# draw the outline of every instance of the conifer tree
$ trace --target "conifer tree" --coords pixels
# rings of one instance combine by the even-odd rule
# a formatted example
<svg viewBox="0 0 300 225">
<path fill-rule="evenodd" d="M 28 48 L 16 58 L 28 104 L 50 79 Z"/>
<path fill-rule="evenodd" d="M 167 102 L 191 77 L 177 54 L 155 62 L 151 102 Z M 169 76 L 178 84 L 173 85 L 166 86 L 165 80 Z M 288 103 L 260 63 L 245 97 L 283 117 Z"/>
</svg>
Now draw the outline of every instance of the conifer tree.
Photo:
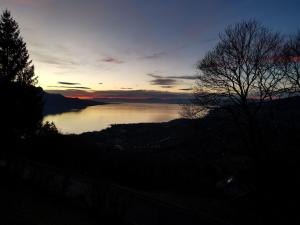
<svg viewBox="0 0 300 225">
<path fill-rule="evenodd" d="M 20 35 L 19 27 L 17 23 L 13 18 L 8 10 L 5 10 L 0 17 L 0 103 L 1 107 L 0 114 L 0 139 L 5 141 L 9 144 L 14 143 L 16 140 L 25 139 L 34 135 L 41 126 L 43 117 L 42 112 L 43 108 L 43 92 L 42 88 L 35 87 L 37 79 L 34 73 L 34 67 L 29 57 L 28 51 L 25 43 Z"/>
<path fill-rule="evenodd" d="M 34 68 L 31 61 L 29 57 L 28 51 L 26 47 L 26 44 L 20 34 L 19 26 L 12 16 L 8 10 L 5 10 L 1 16 L 0 21 L 0 80 L 8 81 L 13 82 L 19 82 L 26 85 L 34 85 L 37 83 L 37 79 L 34 73 Z"/>
</svg>

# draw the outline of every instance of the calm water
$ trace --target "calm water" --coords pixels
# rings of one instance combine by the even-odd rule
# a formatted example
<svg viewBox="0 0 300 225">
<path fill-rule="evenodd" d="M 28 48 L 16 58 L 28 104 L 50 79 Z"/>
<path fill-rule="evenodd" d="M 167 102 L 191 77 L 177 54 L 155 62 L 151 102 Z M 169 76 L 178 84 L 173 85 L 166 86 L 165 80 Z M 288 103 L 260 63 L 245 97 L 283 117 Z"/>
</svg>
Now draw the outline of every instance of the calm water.
<svg viewBox="0 0 300 225">
<path fill-rule="evenodd" d="M 179 113 L 180 109 L 180 105 L 170 104 L 141 104 L 137 103 L 135 104 L 127 103 L 125 104 L 110 104 L 106 105 L 92 106 L 77 112 L 68 112 L 57 115 L 50 115 L 45 117 L 43 121 L 53 121 L 59 130 L 64 133 L 76 133 L 76 134 L 89 131 L 98 131 L 108 127 L 112 124 L 137 123 L 144 122 L 163 122 L 171 120 L 180 117 Z"/>
</svg>

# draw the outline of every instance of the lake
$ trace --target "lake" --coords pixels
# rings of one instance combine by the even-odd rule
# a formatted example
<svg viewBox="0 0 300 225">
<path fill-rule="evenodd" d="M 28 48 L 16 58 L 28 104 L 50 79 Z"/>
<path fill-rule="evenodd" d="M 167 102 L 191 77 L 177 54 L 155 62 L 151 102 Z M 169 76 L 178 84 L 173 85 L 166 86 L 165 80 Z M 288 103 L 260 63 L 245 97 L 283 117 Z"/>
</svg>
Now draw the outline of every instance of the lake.
<svg viewBox="0 0 300 225">
<path fill-rule="evenodd" d="M 65 133 L 73 133 L 78 134 L 83 132 L 94 131 L 98 131 L 106 128 L 113 124 L 139 123 L 144 122 L 165 122 L 170 120 L 175 119 L 180 117 L 180 105 L 172 104 L 154 104 L 132 103 L 124 103 L 120 104 L 112 104 L 92 106 L 82 110 L 78 111 L 66 112 L 61 114 L 55 115 L 49 115 L 44 118 L 44 122 L 47 121 L 53 121 L 60 132 Z"/>
</svg>

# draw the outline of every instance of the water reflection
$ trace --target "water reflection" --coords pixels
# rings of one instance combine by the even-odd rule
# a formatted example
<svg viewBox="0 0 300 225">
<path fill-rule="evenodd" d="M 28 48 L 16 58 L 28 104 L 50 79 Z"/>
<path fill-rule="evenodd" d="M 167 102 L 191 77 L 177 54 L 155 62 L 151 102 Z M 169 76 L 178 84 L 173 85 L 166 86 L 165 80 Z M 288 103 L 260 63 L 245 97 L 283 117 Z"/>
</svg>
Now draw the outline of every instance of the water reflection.
<svg viewBox="0 0 300 225">
<path fill-rule="evenodd" d="M 172 104 L 133 104 L 112 104 L 95 106 L 89 107 L 83 110 L 76 112 L 67 112 L 62 114 L 56 115 L 50 115 L 45 117 L 43 121 L 53 121 L 56 125 L 59 130 L 64 133 L 80 133 L 90 131 L 97 131 L 108 127 L 112 124 L 136 123 L 145 122 L 162 122 L 171 120 L 179 117 L 180 106 Z"/>
</svg>

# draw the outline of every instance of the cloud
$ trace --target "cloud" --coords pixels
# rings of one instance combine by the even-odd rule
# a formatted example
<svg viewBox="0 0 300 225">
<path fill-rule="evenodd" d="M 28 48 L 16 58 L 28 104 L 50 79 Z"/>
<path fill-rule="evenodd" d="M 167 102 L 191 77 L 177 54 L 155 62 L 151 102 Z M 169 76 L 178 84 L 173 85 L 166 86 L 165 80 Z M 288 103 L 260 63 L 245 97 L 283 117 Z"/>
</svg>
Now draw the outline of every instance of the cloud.
<svg viewBox="0 0 300 225">
<path fill-rule="evenodd" d="M 167 78 L 178 79 L 179 79 L 194 80 L 198 78 L 196 76 L 184 75 L 182 76 L 167 76 Z"/>
<path fill-rule="evenodd" d="M 35 57 L 37 62 L 38 61 L 49 64 L 59 66 L 71 66 L 78 65 L 78 63 L 72 60 L 67 59 L 62 57 L 63 56 L 56 56 L 48 54 L 43 53 L 38 51 L 34 51 L 33 54 Z"/>
<path fill-rule="evenodd" d="M 169 85 L 167 86 L 160 86 L 163 88 L 170 89 L 168 88 L 173 88 L 175 86 Z"/>
<path fill-rule="evenodd" d="M 148 55 L 141 58 L 148 59 L 154 59 L 161 58 L 163 56 L 167 55 L 168 53 L 164 51 L 160 51 L 162 52 L 157 52 L 150 55 Z"/>
<path fill-rule="evenodd" d="M 180 88 L 182 89 L 177 89 L 183 91 L 189 91 L 194 89 L 192 88 Z"/>
<path fill-rule="evenodd" d="M 156 78 L 154 79 L 149 81 L 151 85 L 156 85 L 167 88 L 168 87 L 176 85 L 178 81 L 176 79 L 170 78 L 166 78 L 162 76 L 151 73 L 147 74 L 147 75 L 153 78 Z"/>
<path fill-rule="evenodd" d="M 161 75 L 157 75 L 152 73 L 148 73 L 147 75 L 154 78 L 163 78 Z"/>
<path fill-rule="evenodd" d="M 155 79 L 149 81 L 151 85 L 157 85 L 162 87 L 163 88 L 170 88 L 174 87 L 174 86 L 179 84 L 179 80 L 193 80 L 197 78 L 194 76 L 185 75 L 181 76 L 163 76 L 152 73 L 148 73 L 147 75 Z"/>
<path fill-rule="evenodd" d="M 92 89 L 91 88 L 83 86 L 46 86 L 48 87 L 55 88 L 59 88 L 72 89 L 76 90 L 77 89 L 88 90 Z"/>
<path fill-rule="evenodd" d="M 147 55 L 143 57 L 140 58 L 144 59 L 157 59 L 170 54 L 174 52 L 180 51 L 182 50 L 190 47 L 194 45 L 190 43 L 187 44 L 184 44 L 174 48 L 167 51 L 159 51 L 152 54 Z M 200 43 L 206 43 L 218 40 L 218 37 L 213 37 L 215 38 L 209 38 L 200 40 Z M 196 42 L 199 43 L 199 41 Z"/>
<path fill-rule="evenodd" d="M 71 88 L 78 89 L 84 89 L 89 90 L 92 88 L 81 86 L 74 86 L 70 87 L 67 88 Z"/>
<path fill-rule="evenodd" d="M 101 85 L 104 83 L 100 82 L 101 83 L 97 83 Z"/>
<path fill-rule="evenodd" d="M 148 73 L 147 75 L 153 77 L 153 78 L 162 79 L 160 78 L 165 79 L 181 79 L 194 80 L 198 78 L 195 76 L 190 75 L 174 76 L 163 76 L 152 73 Z"/>
<path fill-rule="evenodd" d="M 58 83 L 64 85 L 82 85 L 80 83 L 66 82 L 59 81 Z"/>
<path fill-rule="evenodd" d="M 165 78 L 157 78 L 155 79 L 150 81 L 150 84 L 153 85 L 165 86 L 169 86 L 173 85 L 172 86 L 177 84 L 177 80 L 173 79 Z"/>
<path fill-rule="evenodd" d="M 126 87 L 121 87 L 122 90 L 132 90 L 134 88 Z"/>
<path fill-rule="evenodd" d="M 111 57 L 107 57 L 105 58 L 104 58 L 100 61 L 104 62 L 117 64 L 121 64 L 125 62 L 116 58 Z"/>
</svg>

